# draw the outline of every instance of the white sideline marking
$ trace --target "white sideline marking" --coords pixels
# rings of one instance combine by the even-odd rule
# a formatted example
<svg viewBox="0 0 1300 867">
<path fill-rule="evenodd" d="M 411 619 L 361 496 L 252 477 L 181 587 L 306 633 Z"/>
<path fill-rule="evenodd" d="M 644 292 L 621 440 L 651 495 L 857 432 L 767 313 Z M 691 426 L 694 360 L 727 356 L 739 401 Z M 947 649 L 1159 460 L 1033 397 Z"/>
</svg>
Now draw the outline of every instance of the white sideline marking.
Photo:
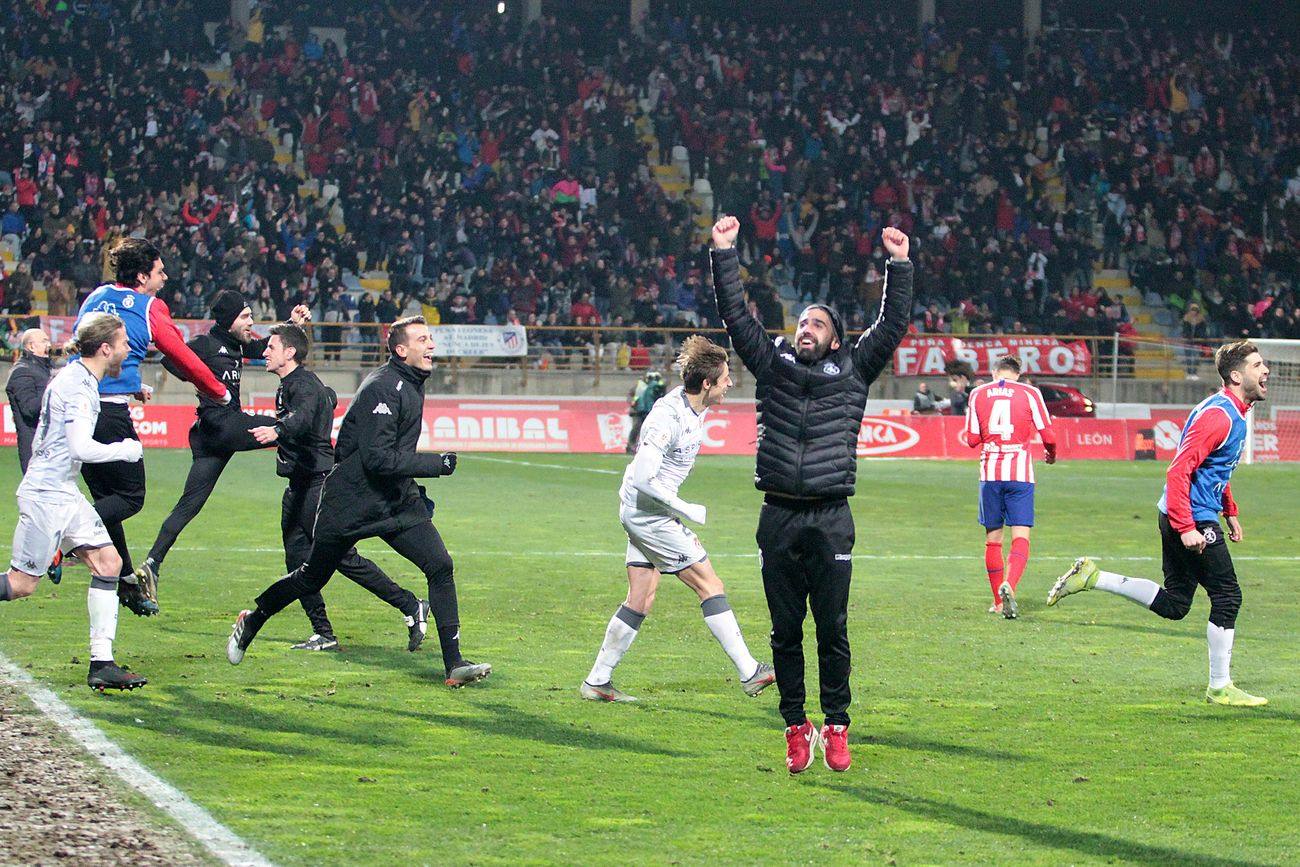
<svg viewBox="0 0 1300 867">
<path fill-rule="evenodd" d="M 478 454 L 466 455 L 476 461 L 485 461 L 543 468 L 576 471 L 582 471 L 600 474 L 617 475 L 622 475 L 623 471 L 610 469 L 573 466 L 559 464 L 545 463 L 494 457 Z"/>
<path fill-rule="evenodd" d="M 177 822 L 219 860 L 227 865 L 272 865 L 269 860 L 180 791 L 157 776 L 105 735 L 95 724 L 80 714 L 0 653 L 0 673 L 21 689 L 39 710 L 56 724 L 94 758 Z"/>
<path fill-rule="evenodd" d="M 468 550 L 458 549 L 450 552 L 455 556 L 540 557 L 624 557 L 626 553 L 613 550 L 593 551 L 486 550 Z M 906 560 L 911 561 L 961 561 L 979 558 L 977 554 L 962 555 L 958 554 L 853 554 L 853 560 L 874 561 Z M 178 546 L 171 550 L 190 552 L 267 553 L 283 554 L 283 549 L 276 547 L 234 547 Z M 1300 562 L 1300 556 L 1259 555 L 1255 556 L 1234 556 L 1233 561 L 1282 562 Z M 1091 554 L 1095 560 L 1135 562 L 1161 561 L 1160 557 L 1145 555 L 1132 556 Z M 758 559 L 758 552 L 709 552 L 710 558 L 737 558 Z M 1048 555 L 1038 554 L 1039 558 L 1057 557 L 1067 559 L 1066 555 Z"/>
</svg>

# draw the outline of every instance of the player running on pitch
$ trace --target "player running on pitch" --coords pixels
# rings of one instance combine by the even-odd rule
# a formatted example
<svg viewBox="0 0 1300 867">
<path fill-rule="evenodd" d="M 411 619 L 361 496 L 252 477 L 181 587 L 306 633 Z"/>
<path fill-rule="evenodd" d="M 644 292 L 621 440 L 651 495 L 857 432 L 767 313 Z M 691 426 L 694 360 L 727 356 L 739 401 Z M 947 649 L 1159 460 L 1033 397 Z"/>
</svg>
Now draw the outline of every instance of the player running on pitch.
<svg viewBox="0 0 1300 867">
<path fill-rule="evenodd" d="M 1007 355 L 994 367 L 995 380 L 975 388 L 969 395 L 962 441 L 972 447 L 981 447 L 979 520 L 986 532 L 985 564 L 995 603 L 989 611 L 1014 620 L 1019 613 L 1015 593 L 1029 557 L 1031 529 L 1034 523 L 1035 478 L 1030 446 L 1036 435 L 1042 438 L 1048 464 L 1055 463 L 1056 443 L 1049 412 L 1038 388 L 1019 382 L 1021 367 L 1019 359 Z M 1003 547 L 1004 527 L 1009 527 L 1012 540 L 1004 578 Z"/>
<path fill-rule="evenodd" d="M 727 351 L 697 334 L 686 338 L 676 362 L 684 383 L 655 402 L 642 427 L 636 456 L 626 469 L 620 491 L 620 519 L 629 539 L 625 558 L 630 591 L 607 625 L 604 641 L 590 673 L 579 689 L 583 699 L 622 702 L 637 700 L 613 686 L 611 674 L 631 645 L 652 605 L 661 574 L 673 574 L 698 594 L 706 625 L 735 665 L 745 693 L 755 697 L 776 680 L 772 665 L 756 661 L 747 648 L 724 588 L 697 536 L 681 522 L 684 518 L 703 525 L 706 517 L 706 507 L 681 500 L 677 492 L 691 470 L 704 438 L 703 419 L 709 407 L 721 403 L 732 384 L 727 363 Z"/>
<path fill-rule="evenodd" d="M 144 452 L 137 438 L 105 444 L 93 438 L 100 412 L 100 382 L 118 377 L 130 349 L 124 321 L 110 314 L 93 312 L 82 317 L 76 330 L 74 351 L 80 355 L 57 374 L 44 394 L 31 460 L 17 491 L 19 518 L 15 531 L 9 572 L 0 577 L 0 602 L 30 596 L 58 552 L 73 553 L 92 570 L 87 602 L 90 625 L 90 659 L 87 683 L 93 689 L 133 689 L 147 684 L 147 679 L 117 666 L 112 655 L 118 615 L 117 587 L 122 563 L 102 520 L 77 486 L 76 479 L 83 463 L 139 462 Z"/>
<path fill-rule="evenodd" d="M 1048 592 L 1047 605 L 1055 605 L 1061 598 L 1086 590 L 1099 589 L 1129 598 L 1166 619 L 1179 620 L 1188 614 L 1197 584 L 1205 588 L 1211 603 L 1207 633 L 1209 653 L 1209 683 L 1206 693 L 1207 702 L 1232 706 L 1263 706 L 1268 700 L 1235 687 L 1229 674 L 1236 619 L 1243 597 L 1218 517 L 1221 511 L 1228 526 L 1227 540 L 1240 543 L 1243 534 L 1229 480 L 1241 457 L 1248 436 L 1246 414 L 1254 403 L 1266 399 L 1269 369 L 1255 346 L 1247 340 L 1222 345 L 1215 354 L 1215 364 L 1225 388 L 1196 405 L 1184 426 L 1177 452 L 1167 471 L 1165 488 L 1158 505 L 1158 522 L 1162 544 L 1164 584 L 1103 571 L 1088 557 L 1079 558 Z"/>
</svg>

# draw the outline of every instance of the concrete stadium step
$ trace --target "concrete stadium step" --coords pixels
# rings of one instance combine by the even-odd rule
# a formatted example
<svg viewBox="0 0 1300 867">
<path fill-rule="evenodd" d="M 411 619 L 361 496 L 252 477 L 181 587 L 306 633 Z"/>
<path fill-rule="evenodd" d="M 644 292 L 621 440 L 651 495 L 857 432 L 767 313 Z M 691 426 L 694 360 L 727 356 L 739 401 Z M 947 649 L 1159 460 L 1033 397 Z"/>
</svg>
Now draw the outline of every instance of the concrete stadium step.
<svg viewBox="0 0 1300 867">
<path fill-rule="evenodd" d="M 1093 285 L 1098 288 L 1113 289 L 1123 289 L 1132 288 L 1132 284 L 1127 275 L 1120 277 L 1094 276 Z"/>
</svg>

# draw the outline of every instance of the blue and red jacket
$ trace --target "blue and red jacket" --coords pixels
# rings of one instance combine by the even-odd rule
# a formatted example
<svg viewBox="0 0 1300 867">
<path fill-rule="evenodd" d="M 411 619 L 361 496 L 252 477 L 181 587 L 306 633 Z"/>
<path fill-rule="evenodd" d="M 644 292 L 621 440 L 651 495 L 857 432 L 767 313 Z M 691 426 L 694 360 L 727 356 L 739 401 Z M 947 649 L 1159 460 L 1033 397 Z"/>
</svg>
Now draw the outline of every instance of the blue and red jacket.
<svg viewBox="0 0 1300 867">
<path fill-rule="evenodd" d="M 104 312 L 116 315 L 124 321 L 130 350 L 119 375 L 102 379 L 98 388 L 102 396 L 131 395 L 141 391 L 140 365 L 151 343 L 173 362 L 184 378 L 205 394 L 219 401 L 225 398 L 227 390 L 186 344 L 183 336 L 172 319 L 166 303 L 151 295 L 112 283 L 99 286 L 84 301 L 78 313 L 75 327 L 88 312 Z"/>
<path fill-rule="evenodd" d="M 1171 526 L 1180 533 L 1195 530 L 1198 522 L 1217 521 L 1220 513 L 1234 517 L 1238 511 L 1230 489 L 1230 478 L 1240 459 L 1246 443 L 1247 431 L 1246 415 L 1250 406 L 1225 389 L 1204 400 L 1194 408 L 1183 428 L 1177 452 L 1167 471 L 1165 490 L 1157 506 L 1168 516 Z"/>
</svg>

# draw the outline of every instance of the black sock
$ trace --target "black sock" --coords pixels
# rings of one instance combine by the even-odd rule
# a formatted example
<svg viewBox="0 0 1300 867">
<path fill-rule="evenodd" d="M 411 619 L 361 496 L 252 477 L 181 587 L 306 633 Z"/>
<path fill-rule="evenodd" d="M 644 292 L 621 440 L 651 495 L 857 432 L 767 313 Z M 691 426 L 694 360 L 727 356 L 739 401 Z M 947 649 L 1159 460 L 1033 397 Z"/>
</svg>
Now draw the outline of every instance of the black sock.
<svg viewBox="0 0 1300 867">
<path fill-rule="evenodd" d="M 462 659 L 459 647 L 459 625 L 458 605 L 454 580 L 449 578 L 435 584 L 431 582 L 429 586 L 429 604 L 436 626 L 445 666 L 449 670 Z"/>
<path fill-rule="evenodd" d="M 115 663 L 111 660 L 91 660 L 89 666 L 90 673 L 96 672 Z"/>
<path fill-rule="evenodd" d="M 10 601 L 10 586 L 7 573 L 0 574 L 0 602 L 5 601 Z"/>
<path fill-rule="evenodd" d="M 242 643 L 243 648 L 246 649 L 269 618 L 270 617 L 259 608 L 256 608 L 246 616 L 244 623 L 244 629 Z"/>
</svg>

